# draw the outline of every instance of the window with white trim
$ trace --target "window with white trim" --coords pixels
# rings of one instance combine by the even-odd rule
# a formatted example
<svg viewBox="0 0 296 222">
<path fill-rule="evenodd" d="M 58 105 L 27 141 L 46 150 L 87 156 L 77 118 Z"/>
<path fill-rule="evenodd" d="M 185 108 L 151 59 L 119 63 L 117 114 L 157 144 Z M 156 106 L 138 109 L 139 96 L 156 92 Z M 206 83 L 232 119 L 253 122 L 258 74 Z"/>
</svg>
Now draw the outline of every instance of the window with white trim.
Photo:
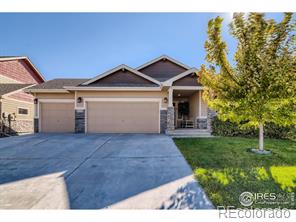
<svg viewBox="0 0 296 222">
<path fill-rule="evenodd" d="M 29 114 L 29 110 L 26 108 L 18 108 L 18 114 L 23 115 L 28 115 Z"/>
</svg>

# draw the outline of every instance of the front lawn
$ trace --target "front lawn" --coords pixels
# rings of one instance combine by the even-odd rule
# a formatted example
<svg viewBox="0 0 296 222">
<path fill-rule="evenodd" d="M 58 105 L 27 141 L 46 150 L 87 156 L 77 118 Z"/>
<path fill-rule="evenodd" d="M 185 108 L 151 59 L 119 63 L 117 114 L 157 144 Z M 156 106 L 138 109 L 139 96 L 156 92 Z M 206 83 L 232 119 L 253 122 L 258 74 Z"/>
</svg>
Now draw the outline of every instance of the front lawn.
<svg viewBox="0 0 296 222">
<path fill-rule="evenodd" d="M 209 197 L 216 206 L 233 206 L 243 208 L 239 201 L 239 195 L 243 192 L 248 191 L 254 193 L 279 193 L 290 196 L 289 198 L 285 197 L 280 200 L 289 202 L 285 204 L 268 204 L 258 203 L 251 206 L 253 207 L 265 207 L 270 208 L 283 207 L 296 209 L 296 198 L 294 195 L 295 201 L 291 201 L 291 193 L 296 193 L 296 142 L 287 140 L 271 139 L 265 139 L 265 148 L 273 151 L 273 154 L 269 156 L 261 156 L 248 152 L 247 149 L 253 147 L 257 147 L 258 140 L 254 138 L 226 137 L 218 137 L 214 138 L 195 138 L 173 139 L 192 168 L 195 175 Z M 290 204 L 294 202 L 294 205 Z"/>
</svg>

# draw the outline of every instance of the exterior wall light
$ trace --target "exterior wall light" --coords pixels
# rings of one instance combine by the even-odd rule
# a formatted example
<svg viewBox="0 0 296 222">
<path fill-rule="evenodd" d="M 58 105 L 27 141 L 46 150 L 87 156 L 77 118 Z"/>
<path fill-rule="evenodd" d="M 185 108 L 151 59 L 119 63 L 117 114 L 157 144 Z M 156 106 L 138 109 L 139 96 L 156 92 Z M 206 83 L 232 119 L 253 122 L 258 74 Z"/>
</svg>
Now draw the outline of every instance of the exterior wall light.
<svg viewBox="0 0 296 222">
<path fill-rule="evenodd" d="M 34 100 L 34 104 L 38 104 L 38 99 L 36 97 Z"/>
<path fill-rule="evenodd" d="M 77 103 L 81 103 L 82 101 L 82 97 L 78 97 L 77 99 Z"/>
<path fill-rule="evenodd" d="M 168 103 L 168 98 L 166 97 L 163 99 L 164 103 Z"/>
</svg>

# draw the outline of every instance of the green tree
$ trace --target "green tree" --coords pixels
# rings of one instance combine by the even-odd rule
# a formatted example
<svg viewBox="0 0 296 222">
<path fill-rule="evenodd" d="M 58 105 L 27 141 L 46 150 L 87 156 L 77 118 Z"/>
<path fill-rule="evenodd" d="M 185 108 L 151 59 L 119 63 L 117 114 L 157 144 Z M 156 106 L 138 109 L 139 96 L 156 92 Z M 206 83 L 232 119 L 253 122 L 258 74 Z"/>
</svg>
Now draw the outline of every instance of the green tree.
<svg viewBox="0 0 296 222">
<path fill-rule="evenodd" d="M 259 128 L 259 150 L 264 151 L 263 139 L 264 125 L 268 123 L 273 123 L 284 126 L 296 123 L 296 61 L 295 57 L 296 51 L 296 46 L 295 27 L 296 23 L 292 13 L 284 13 L 282 21 L 278 23 L 274 19 L 266 20 L 264 13 L 235 13 L 230 24 L 230 33 L 237 41 L 237 48 L 231 63 L 228 58 L 228 51 L 226 43 L 222 38 L 221 32 L 223 18 L 217 17 L 208 22 L 208 38 L 205 43 L 205 48 L 207 53 L 206 59 L 209 64 L 208 68 L 203 64 L 200 70 L 199 75 L 200 80 L 205 87 L 204 98 L 208 103 L 209 107 L 216 111 L 220 119 L 238 123 L 243 127 L 254 126 Z"/>
</svg>

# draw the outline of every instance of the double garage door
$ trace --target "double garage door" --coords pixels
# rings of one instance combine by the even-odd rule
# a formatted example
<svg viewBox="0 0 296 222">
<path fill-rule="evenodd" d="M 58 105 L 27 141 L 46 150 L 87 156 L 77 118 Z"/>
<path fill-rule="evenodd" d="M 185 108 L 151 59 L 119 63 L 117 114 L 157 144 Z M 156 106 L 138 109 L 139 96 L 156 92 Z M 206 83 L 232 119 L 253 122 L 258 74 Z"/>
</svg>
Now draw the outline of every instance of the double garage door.
<svg viewBox="0 0 296 222">
<path fill-rule="evenodd" d="M 86 102 L 86 132 L 89 133 L 159 133 L 160 129 L 159 104 L 158 102 L 135 102 L 108 101 L 104 102 Z M 74 107 L 74 103 L 41 103 L 41 132 L 74 132 L 75 126 Z"/>
</svg>

